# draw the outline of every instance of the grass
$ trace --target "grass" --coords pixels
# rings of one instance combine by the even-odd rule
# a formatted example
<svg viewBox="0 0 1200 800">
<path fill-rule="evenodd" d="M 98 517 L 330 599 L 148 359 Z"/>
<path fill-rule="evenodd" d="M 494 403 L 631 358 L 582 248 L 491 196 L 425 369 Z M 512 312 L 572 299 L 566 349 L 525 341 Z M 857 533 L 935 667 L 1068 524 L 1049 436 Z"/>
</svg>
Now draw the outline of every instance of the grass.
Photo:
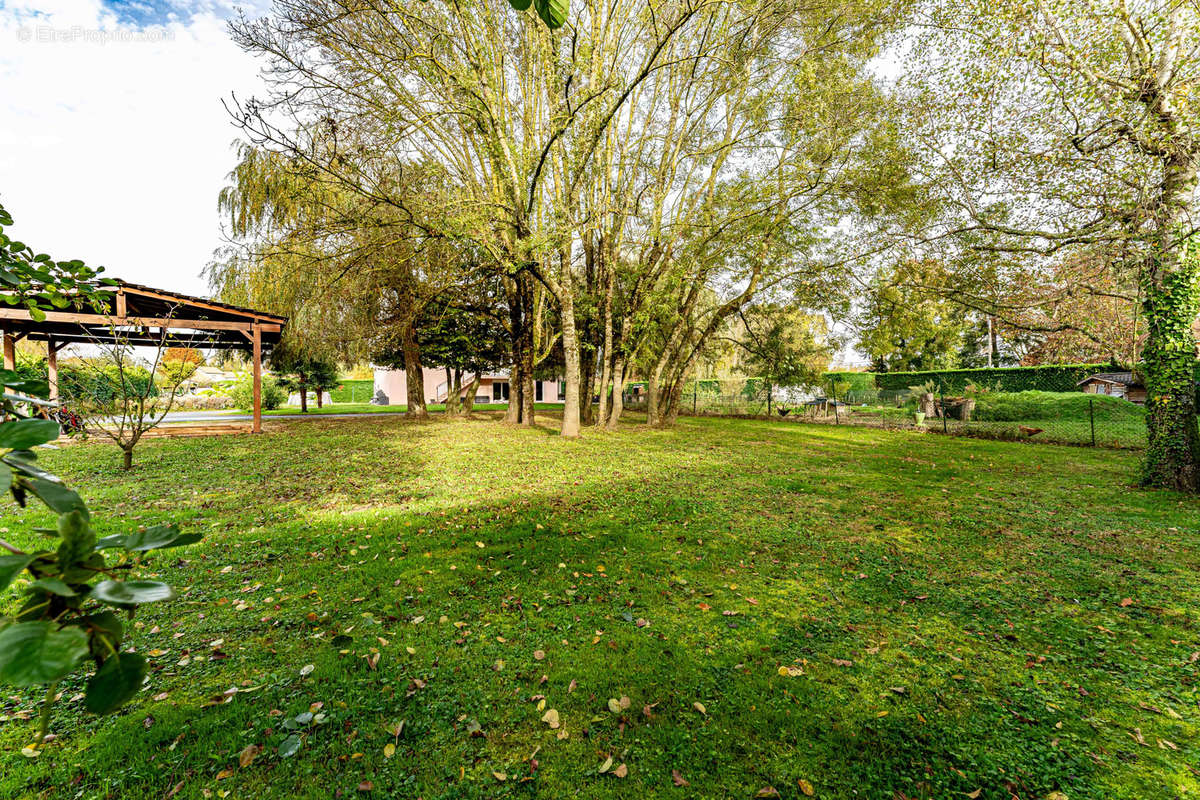
<svg viewBox="0 0 1200 800">
<path fill-rule="evenodd" d="M 34 731 L 35 692 L 11 695 L 0 710 L 0 797 L 221 797 L 597 797 L 751 797 L 769 785 L 785 798 L 799 797 L 806 781 L 819 798 L 1042 798 L 1059 790 L 1072 800 L 1194 797 L 1200 790 L 1200 507 L 1193 498 L 1133 488 L 1138 459 L 1122 451 L 1044 447 L 858 428 L 707 418 L 683 419 L 674 430 L 625 429 L 568 442 L 554 435 L 552 418 L 529 430 L 486 419 L 418 424 L 392 418 L 315 421 L 265 435 L 147 441 L 133 473 L 121 474 L 116 450 L 96 443 L 68 447 L 43 459 L 85 492 L 104 534 L 174 518 L 207 538 L 161 563 L 159 576 L 183 588 L 181 599 L 140 612 L 132 644 L 154 662 L 149 685 L 121 715 L 83 717 L 72 680 L 52 721 L 59 738 L 35 761 L 18 755 Z M 9 509 L 5 537 L 30 547 L 43 514 Z M 324 724 L 301 723 L 302 748 L 283 758 L 284 722 L 314 708 Z M 239 768 L 238 753 L 254 743 L 266 748 L 251 765 Z M 541 720 L 552 708 L 562 722 L 557 731 Z"/>
<path fill-rule="evenodd" d="M 1025 391 L 1010 393 L 985 393 L 978 396 L 974 415 L 967 424 L 950 418 L 945 427 L 948 432 L 987 438 L 1025 440 L 1031 436 L 1021 428 L 1037 429 L 1036 441 L 1077 445 L 1092 445 L 1094 428 L 1096 445 L 1105 447 L 1141 449 L 1146 445 L 1145 411 L 1143 407 L 1116 397 L 1070 392 Z M 854 406 L 847 422 L 873 424 L 877 422 L 904 427 L 913 427 L 916 402 L 912 400 L 902 407 L 888 406 Z M 934 430 L 943 430 L 942 420 L 925 419 L 925 425 Z"/>
</svg>

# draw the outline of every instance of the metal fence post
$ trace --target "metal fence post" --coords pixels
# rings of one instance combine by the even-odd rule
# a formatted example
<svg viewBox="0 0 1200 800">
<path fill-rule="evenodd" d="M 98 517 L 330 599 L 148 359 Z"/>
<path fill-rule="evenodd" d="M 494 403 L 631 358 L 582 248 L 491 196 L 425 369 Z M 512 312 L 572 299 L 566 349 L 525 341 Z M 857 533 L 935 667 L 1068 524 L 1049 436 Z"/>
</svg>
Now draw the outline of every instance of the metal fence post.
<svg viewBox="0 0 1200 800">
<path fill-rule="evenodd" d="M 1091 444 L 1094 448 L 1096 445 L 1095 422 L 1094 417 L 1094 398 L 1089 398 L 1089 418 L 1091 433 Z"/>
</svg>

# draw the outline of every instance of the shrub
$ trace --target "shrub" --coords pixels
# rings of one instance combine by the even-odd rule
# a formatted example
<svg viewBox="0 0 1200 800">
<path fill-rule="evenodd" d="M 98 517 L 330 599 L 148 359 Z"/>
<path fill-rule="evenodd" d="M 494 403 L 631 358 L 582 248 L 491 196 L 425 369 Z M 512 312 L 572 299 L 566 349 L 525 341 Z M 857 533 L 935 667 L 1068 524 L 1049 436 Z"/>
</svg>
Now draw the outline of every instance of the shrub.
<svg viewBox="0 0 1200 800">
<path fill-rule="evenodd" d="M 220 394 L 198 394 L 194 395 L 178 395 L 174 405 L 176 409 L 185 410 L 220 410 L 234 407 L 234 402 L 228 395 Z"/>
<path fill-rule="evenodd" d="M 248 374 L 240 377 L 229 389 L 229 396 L 234 407 L 250 412 L 253 408 L 253 376 Z M 264 410 L 272 410 L 278 408 L 287 398 L 286 392 L 281 388 L 273 377 L 263 374 L 261 381 L 261 405 Z"/>
</svg>

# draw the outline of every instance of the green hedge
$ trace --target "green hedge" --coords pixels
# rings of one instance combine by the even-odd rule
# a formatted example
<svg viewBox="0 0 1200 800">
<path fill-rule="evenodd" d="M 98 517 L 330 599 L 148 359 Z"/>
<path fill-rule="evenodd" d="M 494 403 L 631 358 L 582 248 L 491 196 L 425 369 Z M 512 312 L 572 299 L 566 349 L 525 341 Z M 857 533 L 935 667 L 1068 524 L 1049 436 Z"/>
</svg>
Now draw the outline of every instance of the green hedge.
<svg viewBox="0 0 1200 800">
<path fill-rule="evenodd" d="M 969 383 L 982 387 L 1008 392 L 1016 392 L 1033 390 L 1063 392 L 1078 391 L 1077 383 L 1095 372 L 1118 371 L 1109 364 L 1068 364 L 1027 367 L 965 369 L 911 372 L 874 373 L 875 383 L 880 390 L 896 391 L 931 382 L 944 391 L 960 391 Z"/>
<path fill-rule="evenodd" d="M 338 387 L 330 392 L 331 403 L 347 403 L 352 402 L 363 403 L 371 401 L 374 383 L 373 379 L 349 379 L 341 381 Z"/>
<path fill-rule="evenodd" d="M 828 387 L 833 383 L 849 383 L 848 391 L 853 392 L 869 391 L 877 388 L 874 373 L 866 372 L 859 372 L 842 371 L 838 372 L 827 372 L 823 374 L 823 386 Z"/>
</svg>

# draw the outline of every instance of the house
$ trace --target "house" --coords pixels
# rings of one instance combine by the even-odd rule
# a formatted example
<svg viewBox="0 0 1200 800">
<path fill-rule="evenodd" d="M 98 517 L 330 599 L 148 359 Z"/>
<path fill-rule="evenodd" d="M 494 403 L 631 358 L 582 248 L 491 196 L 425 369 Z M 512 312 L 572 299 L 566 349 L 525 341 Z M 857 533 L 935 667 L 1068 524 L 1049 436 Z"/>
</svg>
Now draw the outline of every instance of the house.
<svg viewBox="0 0 1200 800">
<path fill-rule="evenodd" d="M 1130 371 L 1119 372 L 1097 373 L 1085 378 L 1077 383 L 1083 392 L 1093 394 L 1104 394 L 1123 398 L 1135 403 L 1144 404 L 1147 396 L 1146 390 L 1138 378 Z"/>
<path fill-rule="evenodd" d="M 373 403 L 402 405 L 407 401 L 407 379 L 406 370 L 374 367 Z M 484 373 L 475 394 L 474 402 L 478 404 L 493 403 L 507 403 L 510 398 L 511 389 L 507 370 Z M 444 368 L 423 366 L 425 398 L 427 404 L 444 403 L 448 393 L 448 377 Z M 535 380 L 535 402 L 554 403 L 563 403 L 563 392 L 560 382 L 556 380 Z M 469 376 L 463 376 L 464 385 L 469 381 Z"/>
</svg>

